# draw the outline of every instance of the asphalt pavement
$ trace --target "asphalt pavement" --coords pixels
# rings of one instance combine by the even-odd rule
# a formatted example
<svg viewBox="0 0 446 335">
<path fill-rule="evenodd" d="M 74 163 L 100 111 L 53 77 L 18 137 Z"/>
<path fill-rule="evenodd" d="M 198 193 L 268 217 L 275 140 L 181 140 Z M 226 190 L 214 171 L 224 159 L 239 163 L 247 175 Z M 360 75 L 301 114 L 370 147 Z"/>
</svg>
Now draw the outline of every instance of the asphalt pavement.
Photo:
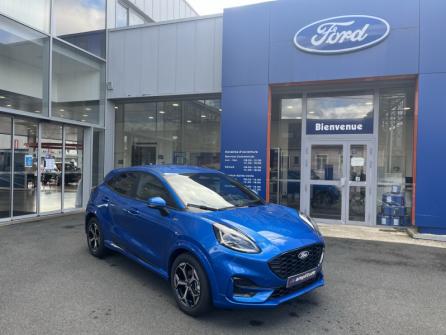
<svg viewBox="0 0 446 335">
<path fill-rule="evenodd" d="M 0 334 L 232 334 L 446 334 L 446 249 L 393 243 L 332 238 L 327 238 L 325 270 L 327 283 L 324 287 L 273 310 L 245 310 L 239 311 L 217 310 L 202 318 L 191 318 L 181 313 L 177 308 L 166 282 L 137 264 L 117 254 L 113 254 L 104 260 L 98 260 L 88 254 L 83 228 L 82 216 L 76 215 L 42 221 L 0 227 Z"/>
</svg>

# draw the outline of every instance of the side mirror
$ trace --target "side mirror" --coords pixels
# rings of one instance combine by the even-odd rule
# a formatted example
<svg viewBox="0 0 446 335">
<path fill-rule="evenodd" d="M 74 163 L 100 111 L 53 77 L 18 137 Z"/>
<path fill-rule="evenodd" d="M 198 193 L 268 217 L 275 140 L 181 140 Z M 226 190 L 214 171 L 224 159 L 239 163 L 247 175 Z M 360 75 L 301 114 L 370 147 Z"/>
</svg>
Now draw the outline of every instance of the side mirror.
<svg viewBox="0 0 446 335">
<path fill-rule="evenodd" d="M 160 210 L 160 211 L 163 215 L 167 215 L 168 214 L 167 205 L 166 201 L 163 198 L 159 197 L 153 197 L 148 199 L 148 207 L 151 208 Z"/>
</svg>

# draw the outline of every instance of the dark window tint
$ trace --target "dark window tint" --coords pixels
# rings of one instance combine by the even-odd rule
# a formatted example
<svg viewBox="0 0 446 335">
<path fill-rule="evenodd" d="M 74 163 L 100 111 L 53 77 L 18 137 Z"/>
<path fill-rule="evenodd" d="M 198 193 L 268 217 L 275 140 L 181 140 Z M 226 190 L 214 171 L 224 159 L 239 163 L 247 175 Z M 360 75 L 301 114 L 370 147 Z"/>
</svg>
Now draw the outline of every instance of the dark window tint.
<svg viewBox="0 0 446 335">
<path fill-rule="evenodd" d="M 160 197 L 164 199 L 169 207 L 176 207 L 175 203 L 172 198 L 169 192 L 158 178 L 150 174 L 145 173 L 141 173 L 140 176 L 138 185 L 136 193 L 136 198 L 143 201 L 147 201 L 149 199 L 155 197 Z"/>
<path fill-rule="evenodd" d="M 134 197 L 134 191 L 138 181 L 137 176 L 136 174 L 132 173 L 123 173 L 111 179 L 108 184 L 114 191 L 122 195 L 130 197 Z"/>
</svg>

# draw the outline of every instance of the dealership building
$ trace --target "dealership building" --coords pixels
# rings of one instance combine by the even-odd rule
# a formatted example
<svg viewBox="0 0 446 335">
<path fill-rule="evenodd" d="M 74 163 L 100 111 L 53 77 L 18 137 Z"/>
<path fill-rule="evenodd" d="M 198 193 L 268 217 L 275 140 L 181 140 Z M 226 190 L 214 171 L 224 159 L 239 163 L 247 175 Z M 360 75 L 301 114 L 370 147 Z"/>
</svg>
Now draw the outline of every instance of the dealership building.
<svg viewBox="0 0 446 335">
<path fill-rule="evenodd" d="M 444 193 L 442 145 L 446 143 L 446 106 L 443 101 L 446 90 L 446 48 L 442 41 L 446 31 L 446 3 L 435 0 L 356 1 L 352 0 L 280 0 L 225 10 L 223 15 L 199 16 L 185 0 L 41 0 L 18 1 L 0 1 L 0 223 L 83 210 L 91 189 L 113 168 L 147 164 L 189 164 L 219 169 L 237 178 L 269 201 L 299 209 L 321 222 L 368 225 L 416 226 L 421 233 L 446 234 L 446 222 L 442 215 Z"/>
</svg>

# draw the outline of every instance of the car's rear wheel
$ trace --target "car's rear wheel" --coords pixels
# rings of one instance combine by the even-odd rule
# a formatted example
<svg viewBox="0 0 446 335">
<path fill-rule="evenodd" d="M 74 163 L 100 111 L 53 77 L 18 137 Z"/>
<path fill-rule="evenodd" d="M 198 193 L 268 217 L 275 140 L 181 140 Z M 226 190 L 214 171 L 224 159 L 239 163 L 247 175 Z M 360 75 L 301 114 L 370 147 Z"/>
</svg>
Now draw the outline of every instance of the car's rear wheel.
<svg viewBox="0 0 446 335">
<path fill-rule="evenodd" d="M 211 307 L 211 296 L 209 283 L 205 272 L 199 261 L 196 258 L 189 254 L 182 254 L 176 258 L 171 267 L 171 287 L 176 301 L 180 309 L 185 313 L 191 316 L 200 316 L 210 311 Z"/>
<path fill-rule="evenodd" d="M 105 257 L 107 253 L 107 250 L 104 244 L 103 233 L 102 228 L 97 218 L 93 217 L 88 220 L 86 232 L 87 232 L 87 243 L 89 250 L 92 255 L 96 257 L 101 258 Z"/>
</svg>

